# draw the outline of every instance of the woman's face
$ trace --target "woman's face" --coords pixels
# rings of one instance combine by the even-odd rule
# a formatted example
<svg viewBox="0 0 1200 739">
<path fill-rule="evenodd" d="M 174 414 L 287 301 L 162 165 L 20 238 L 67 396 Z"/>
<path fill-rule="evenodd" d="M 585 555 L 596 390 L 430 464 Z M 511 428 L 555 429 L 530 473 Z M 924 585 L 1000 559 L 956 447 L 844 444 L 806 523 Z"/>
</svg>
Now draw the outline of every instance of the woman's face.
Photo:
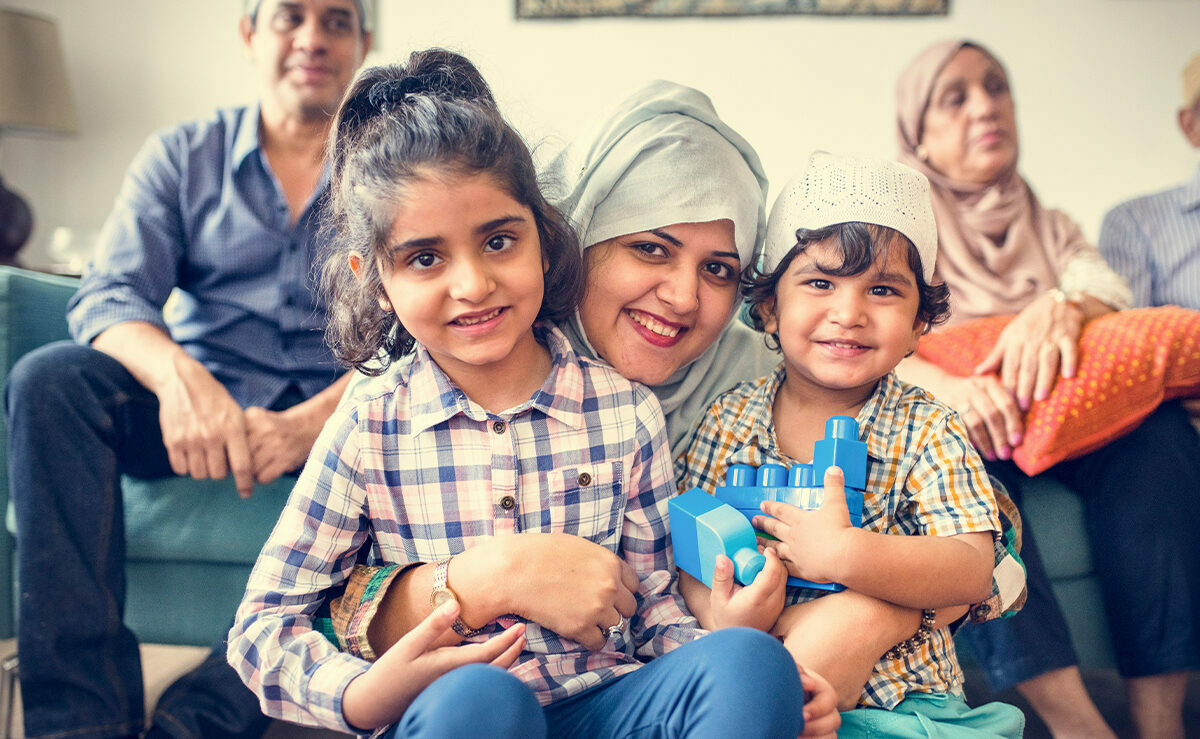
<svg viewBox="0 0 1200 739">
<path fill-rule="evenodd" d="M 739 261 L 732 222 L 728 219 L 701 223 L 683 223 L 618 237 L 593 245 L 585 251 L 586 292 L 579 310 L 586 336 L 599 355 L 627 378 L 651 385 L 662 383 L 683 366 L 700 356 L 718 337 L 726 325 L 738 293 Z"/>
<path fill-rule="evenodd" d="M 931 167 L 952 179 L 973 184 L 990 184 L 1016 165 L 1018 145 L 1013 102 L 1006 75 L 1001 67 L 987 55 L 974 47 L 963 47 L 944 67 L 936 80 L 922 124 L 921 155 Z"/>
</svg>

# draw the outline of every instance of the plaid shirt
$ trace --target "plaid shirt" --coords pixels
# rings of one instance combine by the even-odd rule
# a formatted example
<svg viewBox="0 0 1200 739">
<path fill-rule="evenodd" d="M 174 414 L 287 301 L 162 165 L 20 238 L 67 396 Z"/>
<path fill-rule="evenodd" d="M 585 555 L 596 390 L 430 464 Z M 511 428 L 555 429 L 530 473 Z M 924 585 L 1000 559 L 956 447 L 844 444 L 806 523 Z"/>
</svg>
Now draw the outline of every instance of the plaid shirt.
<svg viewBox="0 0 1200 739">
<path fill-rule="evenodd" d="M 663 415 L 654 395 L 605 366 L 577 356 L 559 330 L 538 324 L 535 332 L 551 353 L 554 368 L 532 399 L 502 414 L 489 413 L 457 389 L 421 347 L 410 364 L 397 365 L 343 407 L 327 423 L 277 525 L 255 565 L 229 640 L 229 658 L 272 717 L 352 731 L 342 718 L 341 697 L 348 682 L 369 667 L 361 658 L 341 652 L 313 627 L 312 618 L 328 592 L 343 582 L 357 563 L 402 565 L 443 560 L 491 537 L 527 532 L 562 532 L 582 536 L 621 555 L 639 575 L 638 609 L 626 633 L 594 652 L 535 623 L 527 623 L 527 647 L 510 671 L 533 689 L 543 704 L 560 700 L 628 672 L 703 633 L 676 591 L 667 530 L 667 499 L 675 492 Z M 483 641 L 521 619 L 504 616 L 471 641 Z"/>
<path fill-rule="evenodd" d="M 1000 530 L 993 493 L 982 464 L 956 414 L 920 388 L 904 383 L 891 373 L 880 380 L 875 391 L 856 417 L 868 448 L 868 472 L 861 528 L 892 535 L 949 536 L 967 533 Z M 779 463 L 790 467 L 798 461 L 785 457 L 779 449 L 771 406 L 785 375 L 782 363 L 771 375 L 740 384 L 721 396 L 706 413 L 687 451 L 677 460 L 681 492 L 698 486 L 712 495 L 729 465 Z M 949 627 L 936 630 L 929 641 L 907 658 L 880 659 L 860 698 L 860 705 L 891 709 L 910 692 L 961 692 L 962 676 Z M 786 602 L 790 605 L 828 595 L 825 591 L 789 586 Z"/>
</svg>

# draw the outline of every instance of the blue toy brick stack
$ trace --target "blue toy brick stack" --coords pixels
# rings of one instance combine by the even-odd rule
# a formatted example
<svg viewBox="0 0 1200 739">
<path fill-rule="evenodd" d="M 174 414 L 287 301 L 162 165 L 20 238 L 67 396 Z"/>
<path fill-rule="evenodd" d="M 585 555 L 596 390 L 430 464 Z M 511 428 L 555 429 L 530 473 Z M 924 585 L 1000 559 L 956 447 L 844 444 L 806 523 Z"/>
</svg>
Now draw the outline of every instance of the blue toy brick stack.
<svg viewBox="0 0 1200 739">
<path fill-rule="evenodd" d="M 715 499 L 730 505 L 749 519 L 761 513 L 760 503 L 765 500 L 784 502 L 809 510 L 819 507 L 823 499 L 823 481 L 826 470 L 831 466 L 841 467 L 845 478 L 845 494 L 851 522 L 856 528 L 861 526 L 863 502 L 866 480 L 866 444 L 858 440 L 858 424 L 854 418 L 846 416 L 833 416 L 826 421 L 825 438 L 814 443 L 813 464 L 797 464 L 790 469 L 778 464 L 767 464 L 758 468 L 748 465 L 732 465 L 726 474 L 726 485 L 716 487 Z M 796 577 L 788 577 L 788 585 L 835 591 L 843 590 L 845 586 L 835 583 L 816 583 Z"/>
<path fill-rule="evenodd" d="M 743 585 L 750 584 L 765 565 L 765 557 L 758 553 L 755 531 L 748 521 L 737 511 L 697 487 L 668 501 L 675 566 L 711 587 L 717 554 L 725 554 L 734 562 L 734 578 Z"/>
</svg>

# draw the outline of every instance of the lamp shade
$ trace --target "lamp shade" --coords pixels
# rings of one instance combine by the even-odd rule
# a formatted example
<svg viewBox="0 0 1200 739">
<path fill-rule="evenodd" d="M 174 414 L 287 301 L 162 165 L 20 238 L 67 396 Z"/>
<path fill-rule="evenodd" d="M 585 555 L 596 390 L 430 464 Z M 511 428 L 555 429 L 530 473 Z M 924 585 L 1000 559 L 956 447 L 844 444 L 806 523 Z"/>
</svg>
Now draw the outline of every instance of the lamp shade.
<svg viewBox="0 0 1200 739">
<path fill-rule="evenodd" d="M 70 91 L 57 26 L 52 19 L 7 8 L 0 8 L 0 129 L 18 129 L 72 134 L 78 131 L 77 117 Z"/>
</svg>

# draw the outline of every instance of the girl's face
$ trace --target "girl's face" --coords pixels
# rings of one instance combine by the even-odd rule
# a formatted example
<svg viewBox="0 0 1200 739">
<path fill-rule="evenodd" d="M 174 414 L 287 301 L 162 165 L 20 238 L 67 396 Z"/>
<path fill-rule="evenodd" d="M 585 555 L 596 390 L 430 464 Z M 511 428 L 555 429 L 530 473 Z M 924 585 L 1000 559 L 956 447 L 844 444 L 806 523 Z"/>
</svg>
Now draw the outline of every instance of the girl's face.
<svg viewBox="0 0 1200 739">
<path fill-rule="evenodd" d="M 776 286 L 775 301 L 763 310 L 765 331 L 778 334 L 786 367 L 788 388 L 816 401 L 843 402 L 848 406 L 867 400 L 878 381 L 915 348 L 925 324 L 917 319 L 919 296 L 916 278 L 908 264 L 906 246 L 896 242 L 865 271 L 853 276 L 833 276 L 821 269 L 821 265 L 836 268 L 842 258 L 836 245 L 827 240 L 812 245 L 795 257 Z"/>
<path fill-rule="evenodd" d="M 738 291 L 739 258 L 735 244 L 733 222 L 727 219 L 702 223 L 683 223 L 618 237 L 593 245 L 585 251 L 586 293 L 578 311 L 587 337 L 598 353 L 626 378 L 651 385 L 662 383 L 681 367 L 696 359 L 716 340 L 727 323 Z"/>
<path fill-rule="evenodd" d="M 990 184 L 1016 165 L 1018 150 L 1014 106 L 1005 72 L 992 58 L 975 48 L 963 47 L 943 68 L 936 81 L 923 119 L 921 144 L 928 164 L 951 179 L 976 184 Z"/>
<path fill-rule="evenodd" d="M 447 375 L 456 380 L 462 372 L 505 371 L 534 364 L 540 351 L 531 329 L 543 299 L 543 260 L 536 222 L 530 208 L 516 201 L 486 173 L 471 175 L 416 179 L 396 208 L 388 249 L 379 256 L 384 295 L 379 298 L 382 307 L 393 312 L 406 330 L 425 347 Z"/>
</svg>

